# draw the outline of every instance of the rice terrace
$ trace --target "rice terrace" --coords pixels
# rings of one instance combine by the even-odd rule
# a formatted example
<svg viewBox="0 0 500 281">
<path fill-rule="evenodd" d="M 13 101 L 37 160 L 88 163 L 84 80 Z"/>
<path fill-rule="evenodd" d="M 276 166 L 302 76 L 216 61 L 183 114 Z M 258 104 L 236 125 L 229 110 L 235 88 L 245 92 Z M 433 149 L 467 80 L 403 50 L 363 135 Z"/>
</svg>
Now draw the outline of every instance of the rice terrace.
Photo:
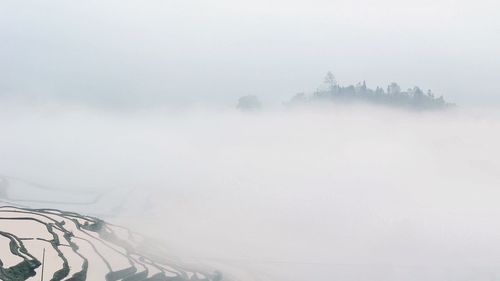
<svg viewBox="0 0 500 281">
<path fill-rule="evenodd" d="M 126 228 L 111 224 L 97 218 L 72 212 L 66 212 L 55 209 L 34 209 L 16 206 L 8 196 L 7 179 L 3 179 L 2 199 L 0 197 L 0 280 L 11 281 L 36 280 L 70 280 L 74 281 L 85 280 L 120 280 L 135 281 L 148 280 L 153 281 L 170 280 L 174 281 L 193 280 L 217 281 L 222 279 L 221 273 L 204 269 L 190 270 L 176 261 L 168 260 L 161 246 Z"/>
</svg>

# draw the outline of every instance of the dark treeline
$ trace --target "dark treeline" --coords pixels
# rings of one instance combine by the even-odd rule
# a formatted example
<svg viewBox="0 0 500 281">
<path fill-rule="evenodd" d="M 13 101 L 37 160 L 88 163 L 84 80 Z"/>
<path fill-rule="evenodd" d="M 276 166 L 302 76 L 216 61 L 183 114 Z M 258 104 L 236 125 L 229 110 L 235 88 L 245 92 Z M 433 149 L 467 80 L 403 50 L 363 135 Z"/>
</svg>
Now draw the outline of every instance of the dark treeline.
<svg viewBox="0 0 500 281">
<path fill-rule="evenodd" d="M 401 87 L 396 83 L 392 83 L 385 89 L 378 87 L 374 90 L 367 87 L 365 82 L 359 83 L 355 85 L 343 86 L 339 85 L 331 72 L 328 72 L 325 77 L 323 85 L 312 94 L 307 96 L 305 93 L 298 93 L 286 104 L 291 106 L 323 102 L 347 103 L 356 102 L 360 102 L 406 108 L 416 110 L 434 110 L 447 108 L 455 105 L 446 102 L 442 96 L 436 97 L 429 89 L 426 93 L 420 88 L 416 86 L 405 91 L 401 90 Z"/>
</svg>

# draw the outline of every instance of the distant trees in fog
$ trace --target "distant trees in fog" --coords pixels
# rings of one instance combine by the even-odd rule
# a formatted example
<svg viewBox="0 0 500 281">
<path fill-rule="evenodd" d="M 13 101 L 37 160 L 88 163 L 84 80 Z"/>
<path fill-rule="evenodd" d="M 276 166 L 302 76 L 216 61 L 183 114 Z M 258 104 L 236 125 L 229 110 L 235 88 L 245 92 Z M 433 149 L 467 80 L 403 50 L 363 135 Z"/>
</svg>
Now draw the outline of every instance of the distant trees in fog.
<svg viewBox="0 0 500 281">
<path fill-rule="evenodd" d="M 416 86 L 405 91 L 396 83 L 391 83 L 385 90 L 380 87 L 373 89 L 368 88 L 364 81 L 354 85 L 342 86 L 338 84 L 333 74 L 329 71 L 325 77 L 322 85 L 311 95 L 307 95 L 303 93 L 299 93 L 294 96 L 285 104 L 293 106 L 313 103 L 333 102 L 338 103 L 361 102 L 400 107 L 418 110 L 428 110 L 441 109 L 452 106 L 454 104 L 447 103 L 442 96 L 436 97 L 430 89 L 426 93 L 420 88 Z"/>
<path fill-rule="evenodd" d="M 385 89 L 377 86 L 375 89 L 368 88 L 365 81 L 360 82 L 355 85 L 342 86 L 338 84 L 333 74 L 329 71 L 325 76 L 322 85 L 315 91 L 312 94 L 298 93 L 285 103 L 286 106 L 299 106 L 311 104 L 315 104 L 334 103 L 338 104 L 355 103 L 365 103 L 404 108 L 414 110 L 437 110 L 455 106 L 454 104 L 449 103 L 444 100 L 443 96 L 436 97 L 431 90 L 424 91 L 418 86 L 404 90 L 395 82 L 391 83 Z M 257 96 L 253 95 L 248 95 L 239 98 L 237 105 L 238 109 L 244 111 L 254 111 L 262 109 L 262 105 Z"/>
<path fill-rule="evenodd" d="M 259 110 L 263 107 L 257 96 L 253 95 L 248 95 L 246 96 L 240 97 L 237 104 L 237 108 L 243 111 L 254 111 Z"/>
</svg>

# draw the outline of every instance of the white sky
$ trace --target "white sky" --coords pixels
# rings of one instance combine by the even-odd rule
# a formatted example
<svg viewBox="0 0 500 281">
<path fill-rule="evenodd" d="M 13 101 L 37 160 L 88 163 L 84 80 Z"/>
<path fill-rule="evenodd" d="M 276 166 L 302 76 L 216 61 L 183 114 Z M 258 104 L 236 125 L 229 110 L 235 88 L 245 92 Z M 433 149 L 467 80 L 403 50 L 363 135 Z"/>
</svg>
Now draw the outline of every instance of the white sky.
<svg viewBox="0 0 500 281">
<path fill-rule="evenodd" d="M 268 104 L 278 104 L 297 92 L 314 90 L 327 70 L 332 70 L 340 82 L 346 84 L 366 80 L 369 86 L 384 86 L 393 81 L 399 82 L 404 89 L 418 84 L 462 105 L 498 105 L 500 101 L 497 94 L 500 88 L 495 79 L 500 70 L 500 19 L 496 12 L 500 7 L 499 1 L 428 0 L 418 1 L 375 0 L 249 1 L 153 1 L 15 1 L 3 0 L 0 6 L 0 95 L 45 99 L 54 98 L 110 105 L 121 104 L 171 104 L 205 102 L 232 105 L 238 96 L 255 93 Z"/>
</svg>

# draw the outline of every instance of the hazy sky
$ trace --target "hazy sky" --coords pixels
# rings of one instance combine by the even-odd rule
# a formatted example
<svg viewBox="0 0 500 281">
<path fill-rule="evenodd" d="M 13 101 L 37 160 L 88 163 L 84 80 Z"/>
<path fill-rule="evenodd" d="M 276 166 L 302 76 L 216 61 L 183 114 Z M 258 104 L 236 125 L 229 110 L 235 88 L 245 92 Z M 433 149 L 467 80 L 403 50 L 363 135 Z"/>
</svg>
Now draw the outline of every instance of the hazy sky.
<svg viewBox="0 0 500 281">
<path fill-rule="evenodd" d="M 251 1 L 233 0 L 199 1 L 155 0 L 145 1 L 115 0 L 97 1 L 34 1 L 2 0 L 0 6 L 0 95 L 44 99 L 51 97 L 109 105 L 120 104 L 178 104 L 198 102 L 210 102 L 231 105 L 241 95 L 256 94 L 269 104 L 277 104 L 300 91 L 313 91 L 326 71 L 331 70 L 341 83 L 353 83 L 365 79 L 369 86 L 384 86 L 393 81 L 399 82 L 404 89 L 417 85 L 444 95 L 449 100 L 464 105 L 500 104 L 500 84 L 496 82 L 500 67 L 500 19 L 497 15 L 500 5 L 496 0 L 431 0 L 411 1 L 389 0 L 303 0 Z"/>
</svg>

